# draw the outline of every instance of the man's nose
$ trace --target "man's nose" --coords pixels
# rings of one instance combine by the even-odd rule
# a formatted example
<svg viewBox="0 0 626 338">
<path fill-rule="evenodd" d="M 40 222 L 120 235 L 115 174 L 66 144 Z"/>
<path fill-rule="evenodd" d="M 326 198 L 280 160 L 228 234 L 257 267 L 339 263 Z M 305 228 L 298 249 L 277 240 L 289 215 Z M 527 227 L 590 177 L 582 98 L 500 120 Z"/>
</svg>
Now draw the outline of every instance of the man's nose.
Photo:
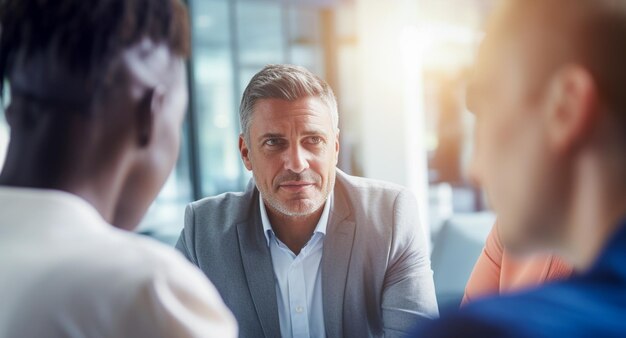
<svg viewBox="0 0 626 338">
<path fill-rule="evenodd" d="M 296 173 L 300 173 L 309 168 L 309 164 L 306 155 L 306 151 L 302 149 L 300 145 L 296 145 L 289 148 L 290 149 L 286 152 L 284 161 L 285 169 Z"/>
</svg>

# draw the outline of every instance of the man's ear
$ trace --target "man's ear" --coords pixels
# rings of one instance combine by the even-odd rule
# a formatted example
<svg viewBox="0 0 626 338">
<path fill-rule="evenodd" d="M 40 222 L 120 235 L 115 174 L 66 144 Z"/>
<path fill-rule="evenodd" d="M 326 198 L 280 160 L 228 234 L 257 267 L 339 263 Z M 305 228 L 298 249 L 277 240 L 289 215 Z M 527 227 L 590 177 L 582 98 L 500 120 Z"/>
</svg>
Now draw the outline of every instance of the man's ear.
<svg viewBox="0 0 626 338">
<path fill-rule="evenodd" d="M 164 91 L 158 87 L 146 90 L 137 107 L 136 114 L 137 127 L 138 143 L 140 147 L 146 147 L 152 142 L 154 133 L 156 115 L 161 113 L 163 107 L 164 95 Z"/>
<path fill-rule="evenodd" d="M 548 93 L 546 110 L 547 114 L 547 126 L 549 130 L 549 139 L 551 147 L 558 152 L 568 152 L 579 144 L 591 131 L 598 117 L 599 107 L 597 86 L 591 74 L 581 66 L 569 65 L 560 70 L 550 83 Z"/>
<path fill-rule="evenodd" d="M 239 148 L 243 163 L 247 170 L 251 171 L 252 167 L 251 162 L 249 156 L 249 149 L 244 138 L 243 134 L 240 134 L 239 139 Z"/>
</svg>

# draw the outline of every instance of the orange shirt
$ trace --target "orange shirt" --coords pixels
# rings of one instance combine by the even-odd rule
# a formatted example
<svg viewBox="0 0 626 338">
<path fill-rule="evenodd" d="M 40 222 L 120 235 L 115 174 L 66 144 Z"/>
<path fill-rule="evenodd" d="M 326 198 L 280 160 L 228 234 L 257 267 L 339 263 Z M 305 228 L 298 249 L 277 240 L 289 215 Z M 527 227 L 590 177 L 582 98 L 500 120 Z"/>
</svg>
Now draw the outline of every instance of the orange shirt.
<svg viewBox="0 0 626 338">
<path fill-rule="evenodd" d="M 535 256 L 528 258 L 513 257 L 505 251 L 499 237 L 497 223 L 488 236 L 485 246 L 475 266 L 467 284 L 462 304 L 472 301 L 483 296 L 503 293 L 539 285 L 547 281 L 566 278 L 572 274 L 572 267 L 561 259 L 552 255 Z"/>
</svg>

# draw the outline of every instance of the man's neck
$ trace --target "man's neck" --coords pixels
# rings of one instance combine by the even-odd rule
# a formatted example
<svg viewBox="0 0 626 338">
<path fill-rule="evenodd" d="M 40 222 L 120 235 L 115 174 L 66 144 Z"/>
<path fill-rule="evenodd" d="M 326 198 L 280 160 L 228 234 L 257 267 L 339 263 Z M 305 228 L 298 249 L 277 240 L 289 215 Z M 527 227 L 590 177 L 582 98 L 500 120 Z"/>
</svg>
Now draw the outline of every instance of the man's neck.
<svg viewBox="0 0 626 338">
<path fill-rule="evenodd" d="M 316 227 L 320 220 L 324 209 L 324 205 L 312 214 L 300 217 L 294 217 L 288 216 L 274 210 L 265 203 L 268 216 L 274 232 L 279 239 L 294 253 L 298 255 L 304 246 L 305 246 L 312 236 Z"/>
<path fill-rule="evenodd" d="M 619 170 L 600 170 L 599 166 L 595 165 L 589 160 L 585 164 L 584 159 L 575 178 L 574 188 L 572 192 L 572 201 L 569 216 L 569 231 L 565 245 L 565 252 L 572 260 L 577 271 L 587 271 L 598 258 L 608 242 L 618 229 L 626 216 L 626 185 L 622 183 L 623 177 Z"/>
</svg>

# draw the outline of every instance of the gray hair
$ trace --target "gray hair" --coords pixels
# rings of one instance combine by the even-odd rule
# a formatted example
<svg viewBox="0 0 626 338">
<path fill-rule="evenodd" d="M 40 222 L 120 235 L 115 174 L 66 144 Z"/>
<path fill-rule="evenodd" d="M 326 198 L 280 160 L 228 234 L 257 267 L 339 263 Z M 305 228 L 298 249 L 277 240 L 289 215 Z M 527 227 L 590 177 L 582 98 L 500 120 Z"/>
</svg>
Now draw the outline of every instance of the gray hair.
<svg viewBox="0 0 626 338">
<path fill-rule="evenodd" d="M 253 111 L 256 101 L 261 99 L 272 98 L 290 101 L 294 101 L 306 97 L 319 97 L 330 108 L 332 121 L 336 132 L 338 131 L 338 111 L 336 98 L 331 88 L 326 82 L 303 67 L 291 65 L 267 65 L 251 79 L 243 94 L 239 112 L 240 118 L 241 130 L 245 140 L 249 144 L 249 134 Z"/>
</svg>

